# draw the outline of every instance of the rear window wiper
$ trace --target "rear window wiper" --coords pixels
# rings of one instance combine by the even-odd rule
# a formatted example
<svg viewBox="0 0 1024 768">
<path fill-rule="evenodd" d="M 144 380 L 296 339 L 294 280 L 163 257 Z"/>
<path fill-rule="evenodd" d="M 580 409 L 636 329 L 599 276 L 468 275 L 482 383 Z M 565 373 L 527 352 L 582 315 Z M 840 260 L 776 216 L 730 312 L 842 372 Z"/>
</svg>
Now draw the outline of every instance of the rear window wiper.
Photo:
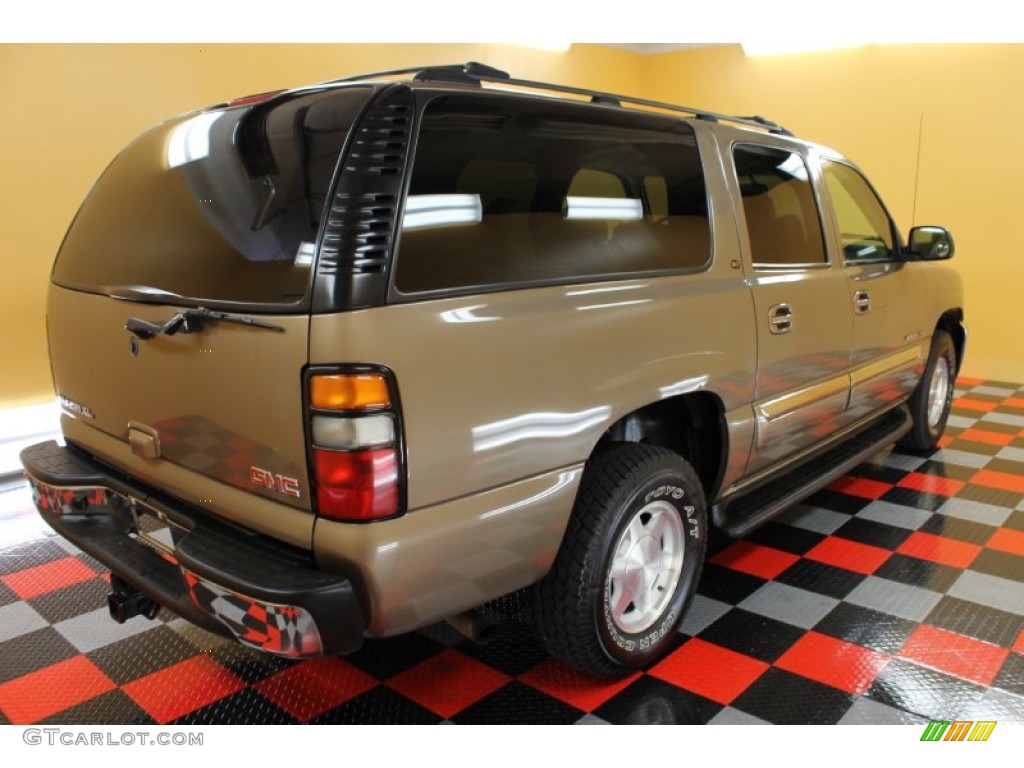
<svg viewBox="0 0 1024 768">
<path fill-rule="evenodd" d="M 201 331 L 206 324 L 212 322 L 224 322 L 283 332 L 285 327 L 247 316 L 210 310 L 202 307 L 181 311 L 162 325 L 145 321 L 134 317 L 128 319 L 124 327 L 141 340 L 146 340 L 160 334 L 172 336 L 178 333 L 188 334 Z"/>
</svg>

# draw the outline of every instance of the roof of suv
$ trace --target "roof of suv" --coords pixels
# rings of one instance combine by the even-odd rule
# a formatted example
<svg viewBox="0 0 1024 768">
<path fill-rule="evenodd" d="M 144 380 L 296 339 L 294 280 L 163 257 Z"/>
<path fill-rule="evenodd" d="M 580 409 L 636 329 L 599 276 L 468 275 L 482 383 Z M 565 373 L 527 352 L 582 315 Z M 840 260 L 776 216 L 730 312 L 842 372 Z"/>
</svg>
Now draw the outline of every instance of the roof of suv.
<svg viewBox="0 0 1024 768">
<path fill-rule="evenodd" d="M 386 79 L 399 79 L 410 85 L 482 88 L 486 84 L 499 86 L 498 90 L 507 92 L 511 88 L 551 94 L 589 97 L 591 103 L 624 108 L 641 108 L 666 111 L 706 121 L 731 123 L 779 135 L 792 136 L 791 132 L 777 123 L 761 116 L 735 116 L 658 101 L 582 88 L 514 78 L 507 72 L 476 62 L 461 64 L 415 67 L 381 71 L 332 80 L 326 84 L 365 82 Z"/>
</svg>

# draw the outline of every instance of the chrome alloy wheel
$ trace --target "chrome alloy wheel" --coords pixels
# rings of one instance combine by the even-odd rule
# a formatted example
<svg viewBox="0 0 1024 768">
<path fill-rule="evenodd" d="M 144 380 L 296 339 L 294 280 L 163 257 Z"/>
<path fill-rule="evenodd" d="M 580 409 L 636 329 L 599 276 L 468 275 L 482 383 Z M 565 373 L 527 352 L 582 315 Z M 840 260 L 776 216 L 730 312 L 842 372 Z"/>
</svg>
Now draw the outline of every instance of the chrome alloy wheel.
<svg viewBox="0 0 1024 768">
<path fill-rule="evenodd" d="M 605 587 L 612 620 L 620 631 L 630 634 L 642 632 L 652 626 L 663 614 L 675 594 L 682 570 L 685 548 L 683 523 L 677 508 L 666 501 L 658 500 L 647 504 L 637 512 L 623 531 L 615 546 Z"/>
<path fill-rule="evenodd" d="M 951 385 L 951 373 L 949 364 L 945 356 L 939 356 L 936 360 L 934 369 L 929 386 L 927 413 L 928 427 L 933 430 L 937 428 L 944 413 Z"/>
</svg>

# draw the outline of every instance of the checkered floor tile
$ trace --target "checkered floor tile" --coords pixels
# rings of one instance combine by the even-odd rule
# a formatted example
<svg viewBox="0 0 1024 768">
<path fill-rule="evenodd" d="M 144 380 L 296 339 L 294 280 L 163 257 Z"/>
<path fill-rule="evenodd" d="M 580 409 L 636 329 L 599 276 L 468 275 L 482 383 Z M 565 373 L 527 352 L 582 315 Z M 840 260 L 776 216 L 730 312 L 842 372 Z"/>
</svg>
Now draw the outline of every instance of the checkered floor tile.
<svg viewBox="0 0 1024 768">
<path fill-rule="evenodd" d="M 720 543 L 711 554 L 696 599 L 669 654 L 650 668 L 618 681 L 594 680 L 547 658 L 518 616 L 515 598 L 508 601 L 509 620 L 485 647 L 471 643 L 444 626 L 369 644 L 352 656 L 294 663 L 259 654 L 198 629 L 164 611 L 154 622 L 139 617 L 119 626 L 108 619 L 105 606 L 108 576 L 101 566 L 54 535 L 32 510 L 29 493 L 21 482 L 0 489 L 0 723 L 712 723 L 919 723 L 934 719 L 991 719 L 1024 724 L 1024 386 L 960 379 L 947 432 L 938 451 L 924 458 L 884 452 L 742 541 Z"/>
</svg>

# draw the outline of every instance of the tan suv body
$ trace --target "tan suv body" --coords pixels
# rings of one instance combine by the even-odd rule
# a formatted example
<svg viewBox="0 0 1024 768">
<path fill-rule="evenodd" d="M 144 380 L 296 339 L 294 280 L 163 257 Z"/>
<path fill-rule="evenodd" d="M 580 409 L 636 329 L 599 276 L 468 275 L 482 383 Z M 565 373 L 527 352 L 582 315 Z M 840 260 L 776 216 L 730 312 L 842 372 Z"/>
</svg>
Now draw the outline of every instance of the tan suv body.
<svg viewBox="0 0 1024 768">
<path fill-rule="evenodd" d="M 591 101 L 537 94 L 538 87 L 478 65 L 428 69 L 410 80 L 356 79 L 241 100 L 172 119 L 142 135 L 113 162 L 82 207 L 58 255 L 49 294 L 48 331 L 66 446 L 44 443 L 22 454 L 41 514 L 55 529 L 112 568 L 111 613 L 119 620 L 163 606 L 257 648 L 294 657 L 353 651 L 366 637 L 388 636 L 466 613 L 529 586 L 539 633 L 552 653 L 596 675 L 646 664 L 664 649 L 697 585 L 710 523 L 739 536 L 894 441 L 911 450 L 933 449 L 944 426 L 965 341 L 960 279 L 942 260 L 952 255 L 952 238 L 940 227 L 917 228 L 906 245 L 864 176 L 838 153 L 791 137 L 772 123 L 671 107 L 552 86 Z"/>
</svg>

